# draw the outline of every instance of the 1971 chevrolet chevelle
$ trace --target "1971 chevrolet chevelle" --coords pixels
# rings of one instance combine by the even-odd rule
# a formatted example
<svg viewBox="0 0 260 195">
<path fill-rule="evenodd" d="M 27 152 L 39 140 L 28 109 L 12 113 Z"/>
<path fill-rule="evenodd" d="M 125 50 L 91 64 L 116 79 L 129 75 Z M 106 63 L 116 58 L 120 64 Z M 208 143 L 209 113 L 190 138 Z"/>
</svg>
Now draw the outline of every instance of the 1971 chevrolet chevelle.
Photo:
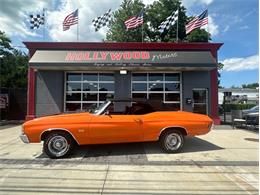
<svg viewBox="0 0 260 195">
<path fill-rule="evenodd" d="M 184 136 L 192 136 L 205 134 L 210 131 L 213 123 L 211 119 L 205 115 L 179 111 L 174 112 L 168 111 L 153 111 L 148 105 L 137 103 L 131 103 L 131 106 L 126 106 L 125 112 L 121 113 L 114 113 L 110 111 L 113 106 L 113 102 L 107 101 L 99 107 L 89 112 L 68 114 L 62 114 L 37 118 L 33 120 L 25 122 L 22 126 L 22 133 L 20 137 L 24 143 L 36 143 L 44 141 L 43 148 L 44 152 L 51 158 L 60 158 L 68 156 L 75 145 L 98 144 L 133 142 L 159 141 L 163 150 L 166 152 L 171 153 L 178 152 L 182 147 L 184 143 Z"/>
</svg>

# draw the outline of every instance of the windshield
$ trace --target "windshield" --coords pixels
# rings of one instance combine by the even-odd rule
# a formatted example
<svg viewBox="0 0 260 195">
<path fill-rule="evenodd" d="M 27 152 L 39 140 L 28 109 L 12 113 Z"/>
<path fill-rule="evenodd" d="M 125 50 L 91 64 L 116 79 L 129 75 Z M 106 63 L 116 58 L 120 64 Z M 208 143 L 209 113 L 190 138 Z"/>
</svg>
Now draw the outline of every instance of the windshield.
<svg viewBox="0 0 260 195">
<path fill-rule="evenodd" d="M 109 101 L 105 101 L 104 103 L 100 104 L 97 108 L 90 110 L 91 115 L 92 114 L 99 115 L 104 112 L 104 111 L 111 102 Z"/>
<path fill-rule="evenodd" d="M 259 106 L 257 106 L 259 105 L 255 106 L 249 110 L 253 111 L 258 111 L 259 110 Z"/>
</svg>

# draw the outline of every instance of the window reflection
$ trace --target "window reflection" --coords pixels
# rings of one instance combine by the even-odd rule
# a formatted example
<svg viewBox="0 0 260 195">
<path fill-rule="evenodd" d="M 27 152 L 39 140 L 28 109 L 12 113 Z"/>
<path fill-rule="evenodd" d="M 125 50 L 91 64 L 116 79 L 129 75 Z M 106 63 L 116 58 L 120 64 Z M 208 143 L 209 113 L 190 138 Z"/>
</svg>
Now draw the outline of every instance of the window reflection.
<svg viewBox="0 0 260 195">
<path fill-rule="evenodd" d="M 151 91 L 163 91 L 163 83 L 150 83 L 149 86 L 148 90 Z"/>
<path fill-rule="evenodd" d="M 147 93 L 133 93 L 132 96 L 132 98 L 139 99 L 147 99 Z"/>
<path fill-rule="evenodd" d="M 149 95 L 149 99 L 152 100 L 162 100 L 163 102 L 163 93 L 150 93 Z"/>
<path fill-rule="evenodd" d="M 96 93 L 83 93 L 83 101 L 97 101 L 98 97 L 98 94 Z"/>
<path fill-rule="evenodd" d="M 99 104 L 109 99 L 114 99 L 114 73 L 67 73 L 66 94 L 66 111 L 73 111 L 81 109 L 85 110 L 89 108 L 94 106 Z M 110 93 L 106 93 L 107 90 Z"/>
<path fill-rule="evenodd" d="M 165 81 L 180 81 L 180 74 L 178 73 L 166 73 L 165 76 Z"/>
<path fill-rule="evenodd" d="M 89 81 L 98 81 L 98 74 L 90 73 L 84 73 L 83 76 L 83 81 L 86 81 L 84 82 Z"/>
<path fill-rule="evenodd" d="M 99 96 L 99 101 L 105 101 L 109 99 L 114 99 L 114 94 L 112 93 L 100 93 Z"/>
<path fill-rule="evenodd" d="M 69 101 L 81 101 L 81 93 L 67 93 L 66 96 L 66 100 Z"/>
<path fill-rule="evenodd" d="M 133 73 L 132 76 L 132 81 L 147 81 L 147 74 L 145 73 Z"/>
<path fill-rule="evenodd" d="M 67 81 L 81 81 L 81 73 L 68 73 L 67 76 Z"/>
<path fill-rule="evenodd" d="M 178 83 L 165 83 L 165 91 L 180 91 L 180 84 Z"/>
<path fill-rule="evenodd" d="M 67 83 L 67 91 L 81 91 L 81 83 Z"/>
<path fill-rule="evenodd" d="M 114 91 L 114 83 L 99 83 L 99 91 Z"/>
<path fill-rule="evenodd" d="M 94 83 L 91 82 L 87 83 L 83 83 L 83 91 L 98 91 L 98 83 Z"/>
<path fill-rule="evenodd" d="M 147 91 L 147 83 L 133 83 L 132 87 L 132 91 Z"/>
<path fill-rule="evenodd" d="M 150 73 L 149 76 L 149 81 L 157 81 L 155 82 L 163 81 L 163 74 L 161 73 Z"/>
<path fill-rule="evenodd" d="M 99 74 L 99 81 L 114 81 L 114 74 L 108 73 L 103 73 Z"/>
<path fill-rule="evenodd" d="M 165 101 L 180 101 L 180 94 L 178 93 L 165 93 Z"/>
</svg>

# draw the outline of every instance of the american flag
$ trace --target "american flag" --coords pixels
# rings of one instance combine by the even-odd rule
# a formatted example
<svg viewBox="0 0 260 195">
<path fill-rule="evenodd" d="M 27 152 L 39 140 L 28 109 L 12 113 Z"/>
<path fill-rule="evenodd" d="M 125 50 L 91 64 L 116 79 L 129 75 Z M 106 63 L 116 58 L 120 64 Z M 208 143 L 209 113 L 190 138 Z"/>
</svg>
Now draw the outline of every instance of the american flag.
<svg viewBox="0 0 260 195">
<path fill-rule="evenodd" d="M 78 9 L 76 10 L 67 16 L 66 17 L 63 22 L 63 31 L 65 31 L 71 28 L 69 27 L 76 24 L 78 24 Z"/>
<path fill-rule="evenodd" d="M 129 28 L 130 29 L 135 28 L 142 24 L 143 24 L 143 9 L 140 13 L 135 16 L 132 17 L 125 21 L 124 23 L 128 31 Z"/>
<path fill-rule="evenodd" d="M 203 13 L 198 16 L 197 16 L 190 22 L 186 25 L 186 34 L 188 34 L 195 29 L 207 24 L 208 24 L 208 10 L 205 10 Z"/>
</svg>

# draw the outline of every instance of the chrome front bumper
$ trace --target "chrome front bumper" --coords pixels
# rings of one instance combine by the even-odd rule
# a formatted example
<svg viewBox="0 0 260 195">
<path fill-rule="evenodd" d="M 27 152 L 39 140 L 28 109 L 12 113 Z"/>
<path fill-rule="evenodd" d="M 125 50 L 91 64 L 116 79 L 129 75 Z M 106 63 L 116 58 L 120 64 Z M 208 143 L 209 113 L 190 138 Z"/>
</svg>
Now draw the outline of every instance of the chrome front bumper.
<svg viewBox="0 0 260 195">
<path fill-rule="evenodd" d="M 21 140 L 25 143 L 29 143 L 29 139 L 28 138 L 25 134 L 21 134 L 20 137 Z"/>
</svg>

